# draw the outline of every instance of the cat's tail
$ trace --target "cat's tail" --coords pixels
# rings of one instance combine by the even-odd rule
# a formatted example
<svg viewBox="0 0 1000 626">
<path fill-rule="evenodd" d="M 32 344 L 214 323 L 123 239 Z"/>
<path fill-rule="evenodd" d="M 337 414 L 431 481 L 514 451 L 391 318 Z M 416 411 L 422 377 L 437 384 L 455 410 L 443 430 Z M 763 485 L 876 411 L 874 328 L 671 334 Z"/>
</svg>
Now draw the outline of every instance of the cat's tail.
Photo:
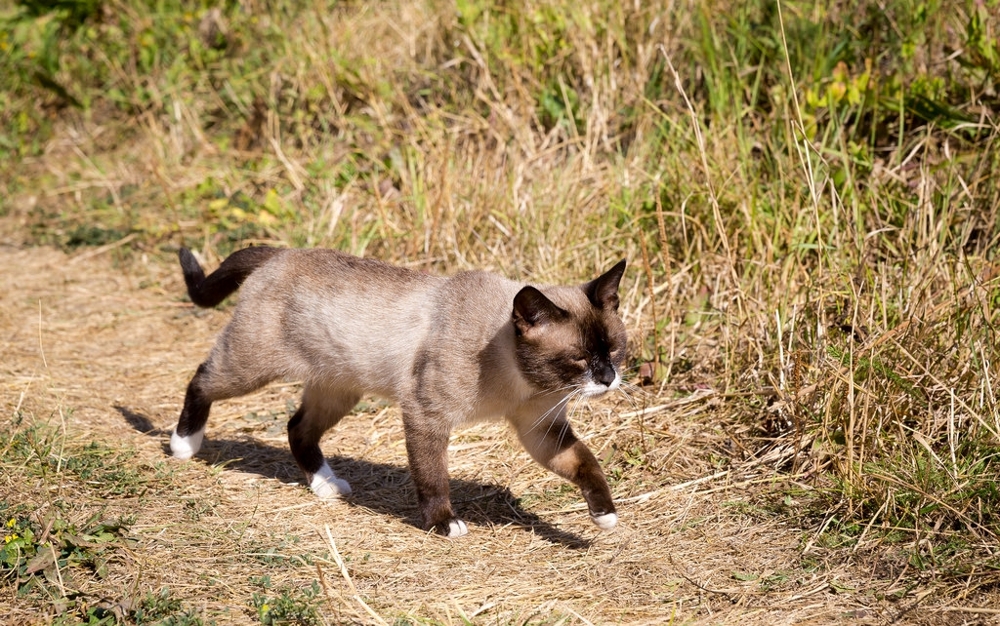
<svg viewBox="0 0 1000 626">
<path fill-rule="evenodd" d="M 240 250 L 227 257 L 216 270 L 206 277 L 203 268 L 189 249 L 181 247 L 179 251 L 179 258 L 190 299 L 197 306 L 207 308 L 216 306 L 228 296 L 237 290 L 244 280 L 256 269 L 267 261 L 282 249 L 262 246 L 256 246 Z"/>
</svg>

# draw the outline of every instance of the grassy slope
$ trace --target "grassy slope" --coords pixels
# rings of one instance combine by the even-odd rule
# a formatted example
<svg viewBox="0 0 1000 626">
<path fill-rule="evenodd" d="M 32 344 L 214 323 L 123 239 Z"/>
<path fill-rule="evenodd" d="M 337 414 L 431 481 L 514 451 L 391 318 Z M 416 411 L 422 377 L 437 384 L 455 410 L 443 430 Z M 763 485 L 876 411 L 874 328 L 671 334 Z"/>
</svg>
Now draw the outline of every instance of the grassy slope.
<svg viewBox="0 0 1000 626">
<path fill-rule="evenodd" d="M 903 574 L 989 589 L 996 581 L 996 460 L 1000 419 L 995 398 L 998 288 L 997 81 L 1000 76 L 997 7 L 991 2 L 844 2 L 818 9 L 811 3 L 641 3 L 545 3 L 497 8 L 485 2 L 380 4 L 234 3 L 217 12 L 165 0 L 155 10 L 124 0 L 75 4 L 81 11 L 11 19 L 0 36 L 0 79 L 10 97 L 0 104 L 0 204 L 5 239 L 67 248 L 110 245 L 126 267 L 144 255 L 167 259 L 178 244 L 193 245 L 215 259 L 249 241 L 330 246 L 440 271 L 483 266 L 543 281 L 577 280 L 625 255 L 632 263 L 624 291 L 637 380 L 640 364 L 654 364 L 656 401 L 711 388 L 725 401 L 713 418 L 733 443 L 702 452 L 724 468 L 764 464 L 780 476 L 794 506 L 774 511 L 810 529 L 812 540 L 906 564 Z M 635 439 L 640 452 L 659 446 L 654 425 Z"/>
</svg>

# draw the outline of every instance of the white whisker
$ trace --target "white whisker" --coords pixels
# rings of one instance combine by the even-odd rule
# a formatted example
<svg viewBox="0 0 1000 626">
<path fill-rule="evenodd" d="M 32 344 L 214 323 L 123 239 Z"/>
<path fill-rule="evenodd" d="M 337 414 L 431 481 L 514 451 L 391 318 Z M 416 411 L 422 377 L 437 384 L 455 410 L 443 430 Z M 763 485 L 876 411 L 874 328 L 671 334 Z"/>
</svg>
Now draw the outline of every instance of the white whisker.
<svg viewBox="0 0 1000 626">
<path fill-rule="evenodd" d="M 567 420 L 563 420 L 562 425 L 557 440 L 556 448 L 561 449 L 566 434 L 570 429 L 570 422 Z"/>
<path fill-rule="evenodd" d="M 640 410 L 640 404 L 634 396 L 638 395 L 646 399 L 653 397 L 649 393 L 640 387 L 632 384 L 623 382 L 620 388 L 623 397 L 627 400 L 634 410 Z"/>
<path fill-rule="evenodd" d="M 525 433 L 530 433 L 549 417 L 555 411 L 561 410 L 575 394 L 571 392 L 570 394 L 562 398 L 545 412 L 537 418 L 535 420 L 531 427 Z M 550 429 L 551 427 L 551 419 L 550 421 Z"/>
</svg>

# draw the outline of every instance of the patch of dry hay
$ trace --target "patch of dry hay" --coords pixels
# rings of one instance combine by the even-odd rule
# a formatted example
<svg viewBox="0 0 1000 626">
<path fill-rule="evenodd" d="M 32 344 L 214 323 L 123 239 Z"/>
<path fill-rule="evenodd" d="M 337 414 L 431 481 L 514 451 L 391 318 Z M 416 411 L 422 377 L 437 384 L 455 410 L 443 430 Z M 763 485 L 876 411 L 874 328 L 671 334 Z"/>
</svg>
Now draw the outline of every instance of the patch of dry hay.
<svg viewBox="0 0 1000 626">
<path fill-rule="evenodd" d="M 417 530 L 398 409 L 371 401 L 324 441 L 334 471 L 351 482 L 356 494 L 347 502 L 321 503 L 302 484 L 283 435 L 287 406 L 296 399 L 296 385 L 283 385 L 214 407 L 203 451 L 190 463 L 167 458 L 167 443 L 188 379 L 228 317 L 227 311 L 200 311 L 181 301 L 182 283 L 175 268 L 135 260 L 123 271 L 101 254 L 77 262 L 52 249 L 0 249 L 0 320 L 3 420 L 18 411 L 59 426 L 70 441 L 98 440 L 134 451 L 133 464 L 162 469 L 168 477 L 137 499 L 74 502 L 82 517 L 100 510 L 128 510 L 137 517 L 129 532 L 136 541 L 106 579 L 89 582 L 94 597 L 138 596 L 164 587 L 217 623 L 245 623 L 256 613 L 248 606 L 262 576 L 270 576 L 272 588 L 305 589 L 318 580 L 323 591 L 318 611 L 328 623 L 391 623 L 402 616 L 446 623 L 699 623 L 730 624 L 881 623 L 906 607 L 879 599 L 874 590 L 893 591 L 876 573 L 842 559 L 825 562 L 821 550 L 805 560 L 802 548 L 808 533 L 777 516 L 745 515 L 742 508 L 759 484 L 776 478 L 765 464 L 749 464 L 743 473 L 715 470 L 712 461 L 729 439 L 718 425 L 726 404 L 710 392 L 679 399 L 664 394 L 614 399 L 575 409 L 575 423 L 600 458 L 622 471 L 613 487 L 620 506 L 621 526 L 607 534 L 592 527 L 578 493 L 533 463 L 501 425 L 482 425 L 455 434 L 451 451 L 454 498 L 460 515 L 470 522 L 470 536 L 452 542 Z M 0 613 L 19 624 L 46 620 L 44 609 L 14 599 L 10 588 L 0 588 Z M 8 472 L 0 482 L 8 501 L 44 503 L 51 485 L 25 485 Z M 948 622 L 954 613 L 908 614 L 921 623 Z M 643 455 L 633 466 L 621 460 L 630 454 Z"/>
</svg>

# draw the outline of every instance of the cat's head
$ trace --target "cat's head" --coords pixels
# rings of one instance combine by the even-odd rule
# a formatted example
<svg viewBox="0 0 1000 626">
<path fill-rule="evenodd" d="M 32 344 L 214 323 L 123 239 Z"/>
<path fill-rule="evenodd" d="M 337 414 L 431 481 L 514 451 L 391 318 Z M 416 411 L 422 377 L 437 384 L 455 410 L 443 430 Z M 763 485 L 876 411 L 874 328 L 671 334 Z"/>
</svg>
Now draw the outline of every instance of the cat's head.
<svg viewBox="0 0 1000 626">
<path fill-rule="evenodd" d="M 585 396 L 595 396 L 618 388 L 622 378 L 622 369 L 626 353 L 626 334 L 624 325 L 617 312 L 619 306 L 618 287 L 627 263 L 623 260 L 598 278 L 578 287 L 556 287 L 543 290 L 530 286 L 523 287 L 514 300 L 512 317 L 516 338 L 516 356 L 521 372 L 530 383 L 541 391 L 573 393 L 577 392 Z"/>
</svg>

